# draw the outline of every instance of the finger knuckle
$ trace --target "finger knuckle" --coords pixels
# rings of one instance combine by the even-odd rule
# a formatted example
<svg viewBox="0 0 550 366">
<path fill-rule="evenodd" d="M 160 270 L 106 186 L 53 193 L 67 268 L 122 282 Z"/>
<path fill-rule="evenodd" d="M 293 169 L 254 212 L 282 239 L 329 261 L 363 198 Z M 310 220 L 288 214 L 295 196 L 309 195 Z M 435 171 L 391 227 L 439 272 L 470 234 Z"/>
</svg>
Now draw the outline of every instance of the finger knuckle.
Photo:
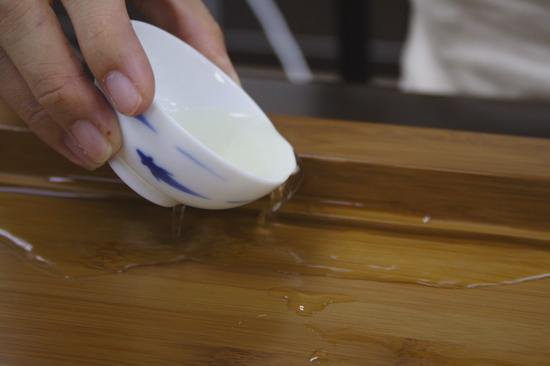
<svg viewBox="0 0 550 366">
<path fill-rule="evenodd" d="M 15 0 L 0 0 L 0 44 L 3 46 L 12 46 L 17 44 L 23 40 L 26 34 L 25 29 L 35 21 L 40 21 L 41 14 L 35 11 L 36 1 L 27 1 L 23 0 L 19 1 Z"/>
<path fill-rule="evenodd" d="M 109 31 L 108 33 L 109 27 L 105 26 L 97 26 L 92 28 L 90 28 L 87 32 L 85 36 L 86 40 L 86 42 L 93 43 L 100 43 L 104 42 L 110 38 Z"/>
<path fill-rule="evenodd" d="M 40 131 L 44 130 L 44 126 L 46 126 L 48 120 L 50 119 L 48 113 L 39 105 L 35 106 L 35 107 L 28 111 L 28 115 L 25 119 L 27 124 L 31 130 L 35 131 Z"/>
<path fill-rule="evenodd" d="M 37 100 L 40 105 L 47 109 L 55 109 L 53 110 L 67 109 L 64 107 L 73 104 L 75 97 L 75 91 L 78 83 L 82 81 L 82 76 L 80 75 L 75 76 L 65 75 L 61 75 L 57 73 L 44 74 L 41 79 L 34 87 L 34 93 Z"/>
<path fill-rule="evenodd" d="M 32 1 L 28 1 L 20 0 L 22 1 L 14 0 L 0 0 L 0 19 L 2 23 L 13 23 L 24 17 L 32 8 L 33 4 Z"/>
<path fill-rule="evenodd" d="M 35 90 L 35 94 L 36 98 L 40 105 L 47 107 L 55 107 L 61 104 L 69 97 L 68 88 L 65 78 L 59 77 L 48 77 L 43 79 L 36 85 Z"/>
<path fill-rule="evenodd" d="M 0 15 L 4 16 L 11 13 L 12 12 L 19 6 L 23 3 L 23 1 L 11 0 L 0 0 Z"/>
</svg>

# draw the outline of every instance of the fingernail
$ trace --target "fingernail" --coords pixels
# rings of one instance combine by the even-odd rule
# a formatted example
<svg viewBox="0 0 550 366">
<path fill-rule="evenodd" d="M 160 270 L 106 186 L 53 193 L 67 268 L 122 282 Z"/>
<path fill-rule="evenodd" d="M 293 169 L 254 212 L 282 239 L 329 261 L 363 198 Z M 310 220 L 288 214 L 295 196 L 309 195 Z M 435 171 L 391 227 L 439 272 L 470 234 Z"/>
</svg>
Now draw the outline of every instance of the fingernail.
<svg viewBox="0 0 550 366">
<path fill-rule="evenodd" d="M 70 151 L 71 155 L 67 156 L 67 158 L 76 164 L 89 169 L 94 169 L 99 165 L 88 157 L 84 152 L 78 145 L 78 144 L 73 137 L 68 134 L 64 136 L 64 143 L 68 150 Z"/>
<path fill-rule="evenodd" d="M 117 71 L 111 71 L 105 78 L 104 82 L 108 96 L 119 112 L 126 115 L 133 115 L 141 104 L 142 98 L 132 82 L 123 74 Z"/>
<path fill-rule="evenodd" d="M 89 121 L 81 120 L 72 124 L 70 128 L 70 132 L 76 143 L 80 149 L 88 158 L 97 163 L 104 163 L 110 156 L 112 152 L 112 147 L 107 141 L 95 125 Z"/>
</svg>

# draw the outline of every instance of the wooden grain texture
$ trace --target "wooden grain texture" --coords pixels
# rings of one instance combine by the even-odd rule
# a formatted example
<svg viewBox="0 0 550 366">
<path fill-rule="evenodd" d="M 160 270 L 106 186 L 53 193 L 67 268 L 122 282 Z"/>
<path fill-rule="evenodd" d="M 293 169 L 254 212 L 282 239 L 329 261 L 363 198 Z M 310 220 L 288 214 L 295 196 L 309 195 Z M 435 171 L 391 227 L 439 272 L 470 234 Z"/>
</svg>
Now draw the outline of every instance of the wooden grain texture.
<svg viewBox="0 0 550 366">
<path fill-rule="evenodd" d="M 471 172 L 482 175 L 495 175 L 550 178 L 550 145 L 547 139 L 530 138 L 477 133 L 415 127 L 406 127 L 368 123 L 313 119 L 300 117 L 272 116 L 279 129 L 288 138 L 298 151 L 304 154 L 390 166 L 425 168 L 434 170 Z"/>
<path fill-rule="evenodd" d="M 107 167 L 92 173 L 70 166 L 28 132 L 0 129 L 0 365 L 534 365 L 550 365 L 550 279 L 520 281 L 525 277 L 550 274 L 550 140 L 276 116 L 274 123 L 303 156 L 306 174 L 302 189 L 269 226 L 258 225 L 255 216 L 265 201 L 238 210 L 222 212 L 189 210 L 185 235 L 175 243 L 170 242 L 170 211 L 146 203 L 119 183 Z M 517 284 L 451 289 L 485 281 L 513 283 Z M 17 125 L 12 115 L 0 124 Z M 143 264 L 117 274 L 128 264 Z M 422 278 L 433 281 L 421 286 Z"/>
</svg>

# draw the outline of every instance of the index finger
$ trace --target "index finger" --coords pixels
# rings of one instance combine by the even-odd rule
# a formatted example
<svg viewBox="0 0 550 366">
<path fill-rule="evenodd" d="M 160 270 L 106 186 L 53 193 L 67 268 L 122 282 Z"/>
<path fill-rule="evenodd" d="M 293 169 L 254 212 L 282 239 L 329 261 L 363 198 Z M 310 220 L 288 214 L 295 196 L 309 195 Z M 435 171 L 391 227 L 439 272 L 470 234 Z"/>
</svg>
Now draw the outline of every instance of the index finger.
<svg viewBox="0 0 550 366">
<path fill-rule="evenodd" d="M 99 83 L 119 112 L 128 115 L 135 115 L 143 112 L 152 102 L 154 91 L 154 83 L 153 74 L 146 55 L 131 25 L 124 0 L 96 0 L 92 1 L 72 0 L 61 0 L 72 21 L 79 44 L 85 59 L 90 69 Z"/>
<path fill-rule="evenodd" d="M 92 160 L 98 163 L 104 163 L 120 146 L 120 132 L 115 114 L 99 91 L 88 78 L 65 37 L 53 11 L 47 2 L 40 0 L 2 0 L 0 4 L 0 45 L 15 66 L 36 100 L 45 112 L 44 114 L 39 108 L 34 116 L 30 116 L 26 122 L 31 125 L 41 123 L 45 113 L 65 131 Z"/>
</svg>

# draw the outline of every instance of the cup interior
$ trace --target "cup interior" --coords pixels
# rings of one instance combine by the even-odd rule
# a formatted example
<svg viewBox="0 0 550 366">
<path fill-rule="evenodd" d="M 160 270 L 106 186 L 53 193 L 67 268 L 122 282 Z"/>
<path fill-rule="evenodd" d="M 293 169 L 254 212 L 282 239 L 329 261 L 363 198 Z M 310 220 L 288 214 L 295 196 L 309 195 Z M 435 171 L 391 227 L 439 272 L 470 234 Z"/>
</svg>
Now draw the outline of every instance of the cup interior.
<svg viewBox="0 0 550 366">
<path fill-rule="evenodd" d="M 295 168 L 296 162 L 292 147 L 276 130 L 268 118 L 243 89 L 204 56 L 179 39 L 164 31 L 145 23 L 133 21 L 133 26 L 147 54 L 155 76 L 155 104 L 177 124 L 211 151 L 236 168 L 260 178 L 279 180 L 283 177 L 287 178 Z"/>
</svg>

